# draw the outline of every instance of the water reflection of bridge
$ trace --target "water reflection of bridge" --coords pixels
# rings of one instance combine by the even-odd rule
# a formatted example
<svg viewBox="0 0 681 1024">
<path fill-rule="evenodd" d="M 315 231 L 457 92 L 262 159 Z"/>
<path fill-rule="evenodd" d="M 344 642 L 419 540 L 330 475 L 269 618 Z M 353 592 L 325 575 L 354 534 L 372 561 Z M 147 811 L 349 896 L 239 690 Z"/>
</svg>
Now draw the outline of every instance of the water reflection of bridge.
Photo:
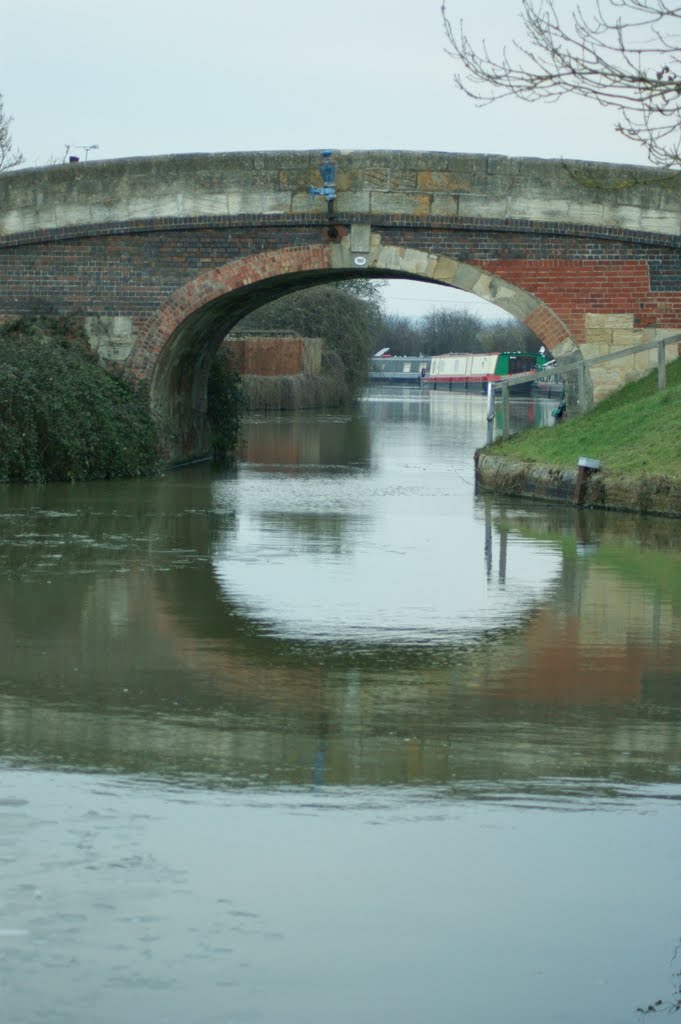
<svg viewBox="0 0 681 1024">
<path fill-rule="evenodd" d="M 149 482 L 132 488 L 128 506 L 112 515 L 94 498 L 89 513 L 79 512 L 76 537 L 69 517 L 22 512 L 20 534 L 9 546 L 0 589 L 4 614 L 0 629 L 5 658 L 0 728 L 3 749 L 22 757 L 94 767 L 188 776 L 199 771 L 223 780 L 298 782 L 312 781 L 315 764 L 328 782 L 416 781 L 465 787 L 567 775 L 633 780 L 668 778 L 681 753 L 673 690 L 667 684 L 681 664 L 679 553 L 669 546 L 668 523 L 588 515 L 560 510 L 521 510 L 488 504 L 477 506 L 486 523 L 486 545 L 481 569 L 495 585 L 504 586 L 510 537 L 539 541 L 561 556 L 561 575 L 519 624 L 430 647 L 292 641 L 251 616 L 217 586 L 212 558 L 217 536 L 234 528 L 239 509 L 223 496 L 221 507 L 210 503 L 211 478 L 193 475 L 171 488 Z M 48 581 L 59 564 L 60 586 L 55 600 Z M 656 559 L 664 560 L 665 572 L 656 572 Z"/>
</svg>

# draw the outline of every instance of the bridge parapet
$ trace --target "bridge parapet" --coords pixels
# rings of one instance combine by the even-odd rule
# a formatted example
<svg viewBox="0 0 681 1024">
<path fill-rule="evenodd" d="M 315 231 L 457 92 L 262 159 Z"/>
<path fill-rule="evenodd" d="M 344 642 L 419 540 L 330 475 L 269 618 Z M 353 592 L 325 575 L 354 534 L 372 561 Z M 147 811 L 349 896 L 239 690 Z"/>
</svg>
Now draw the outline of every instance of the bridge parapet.
<svg viewBox="0 0 681 1024">
<path fill-rule="evenodd" d="M 673 173 L 645 167 L 485 155 L 395 151 L 339 151 L 334 154 L 338 165 L 336 211 L 339 217 L 373 217 L 479 218 L 530 223 L 540 222 L 673 235 L 681 234 L 681 177 Z M 320 183 L 318 151 L 288 152 L 193 154 L 85 162 L 34 169 L 24 169 L 0 175 L 0 240 L 37 232 L 82 227 L 92 230 L 122 224 L 205 217 L 291 217 L 325 215 L 324 201 L 309 194 L 310 184 Z"/>
</svg>

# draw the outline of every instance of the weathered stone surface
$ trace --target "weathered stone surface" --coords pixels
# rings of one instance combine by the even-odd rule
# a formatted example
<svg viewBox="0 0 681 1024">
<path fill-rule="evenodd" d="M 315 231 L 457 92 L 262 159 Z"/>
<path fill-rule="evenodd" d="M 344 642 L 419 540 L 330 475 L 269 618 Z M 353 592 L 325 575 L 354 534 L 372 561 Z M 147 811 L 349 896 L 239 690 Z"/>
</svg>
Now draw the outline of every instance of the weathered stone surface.
<svg viewBox="0 0 681 1024">
<path fill-rule="evenodd" d="M 448 257 L 440 256 L 437 259 L 433 274 L 433 280 L 449 284 L 453 284 L 457 272 L 460 266 L 459 262 Z"/>
<path fill-rule="evenodd" d="M 334 154 L 337 166 L 337 207 L 348 212 L 500 217 L 629 228 L 675 235 L 681 231 L 681 186 L 660 169 L 568 161 L 447 153 L 375 151 L 339 151 Z M 9 172 L 0 177 L 0 235 L 65 226 L 178 216 L 201 216 L 212 213 L 258 214 L 320 210 L 319 201 L 308 196 L 310 184 L 321 185 L 319 151 L 288 152 L 193 154 L 101 161 Z"/>
<path fill-rule="evenodd" d="M 132 318 L 123 316 L 84 317 L 83 322 L 89 345 L 101 361 L 108 363 L 121 363 L 125 361 L 130 353 L 135 340 Z"/>
<path fill-rule="evenodd" d="M 401 270 L 406 273 L 423 277 L 431 277 L 437 264 L 437 257 L 417 250 L 411 250 L 390 246 L 381 246 L 376 257 L 376 263 L 383 268 Z"/>
<path fill-rule="evenodd" d="M 417 192 L 409 193 L 371 191 L 370 212 L 376 214 L 396 214 L 426 216 L 430 213 L 432 198 L 429 194 L 422 194 Z"/>
<path fill-rule="evenodd" d="M 371 247 L 371 226 L 368 224 L 352 224 L 350 231 L 350 249 L 352 253 L 357 253 L 364 254 L 369 252 Z"/>
<path fill-rule="evenodd" d="M 573 504 L 577 479 L 577 471 L 530 463 L 521 463 L 490 454 L 481 449 L 476 452 L 476 485 L 481 491 L 563 504 Z M 582 504 L 586 507 L 609 509 L 645 514 L 681 517 L 681 480 L 662 476 L 629 477 L 609 472 L 606 467 L 592 474 L 588 478 Z"/>
<path fill-rule="evenodd" d="M 431 214 L 435 217 L 457 217 L 460 213 L 460 197 L 455 194 L 435 194 L 432 199 L 431 208 Z"/>
<path fill-rule="evenodd" d="M 460 264 L 456 272 L 453 283 L 458 287 L 465 291 L 473 292 L 479 284 L 480 279 L 485 273 L 478 268 L 467 264 Z"/>
<path fill-rule="evenodd" d="M 457 193 L 470 191 L 470 186 L 468 182 L 462 179 L 460 175 L 452 172 L 446 172 L 430 170 L 427 170 L 418 172 L 417 179 L 417 186 L 419 191 L 431 193 L 441 192 L 448 193 Z"/>
<path fill-rule="evenodd" d="M 458 197 L 459 216 L 466 217 L 505 218 L 509 215 L 509 206 L 507 198 L 499 198 L 482 194 L 467 195 L 463 194 Z"/>
</svg>

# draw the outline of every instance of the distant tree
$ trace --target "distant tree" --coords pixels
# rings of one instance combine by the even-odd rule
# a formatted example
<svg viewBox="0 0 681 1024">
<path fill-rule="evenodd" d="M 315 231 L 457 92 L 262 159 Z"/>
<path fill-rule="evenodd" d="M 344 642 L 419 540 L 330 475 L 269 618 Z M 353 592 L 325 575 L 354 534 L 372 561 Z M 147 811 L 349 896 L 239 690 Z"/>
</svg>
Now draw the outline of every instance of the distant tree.
<svg viewBox="0 0 681 1024">
<path fill-rule="evenodd" d="M 472 314 L 441 309 L 434 309 L 419 322 L 423 340 L 421 350 L 425 354 L 437 354 L 451 352 L 477 352 L 481 350 L 480 337 L 482 326 L 480 318 Z"/>
<path fill-rule="evenodd" d="M 486 321 L 472 314 L 444 309 L 435 309 L 422 319 L 413 319 L 392 314 L 383 314 L 377 331 L 374 336 L 374 352 L 386 346 L 392 355 L 433 355 L 456 351 L 463 352 L 522 351 L 537 352 L 542 343 L 533 332 L 518 320 Z"/>
<path fill-rule="evenodd" d="M 24 159 L 23 155 L 19 150 L 15 149 L 11 131 L 11 127 L 14 119 L 6 113 L 4 107 L 4 103 L 2 94 L 0 94 L 0 172 L 12 169 L 24 163 Z"/>
<path fill-rule="evenodd" d="M 480 337 L 481 347 L 486 351 L 523 351 L 535 353 L 539 351 L 542 344 L 541 340 L 524 324 L 517 320 L 504 320 L 485 324 Z"/>
<path fill-rule="evenodd" d="M 374 352 L 387 347 L 393 355 L 416 355 L 423 354 L 423 336 L 418 321 L 400 315 L 384 313 L 381 319 L 374 337 Z"/>
<path fill-rule="evenodd" d="M 590 15 L 579 5 L 574 5 L 569 15 L 559 16 L 554 0 L 520 0 L 519 16 L 526 37 L 503 48 L 497 56 L 491 54 L 484 39 L 476 46 L 465 32 L 461 21 L 455 28 L 447 15 L 447 0 L 442 0 L 441 9 L 450 54 L 462 70 L 455 74 L 455 83 L 466 94 L 483 105 L 513 95 L 529 102 L 555 101 L 568 94 L 584 97 L 618 112 L 616 131 L 644 147 L 651 162 L 664 167 L 681 167 L 681 50 L 679 46 L 681 7 L 666 0 L 597 0 Z"/>
<path fill-rule="evenodd" d="M 383 309 L 383 301 L 382 290 L 388 282 L 380 279 L 358 276 L 338 282 L 335 287 L 367 302 L 377 309 Z"/>
</svg>

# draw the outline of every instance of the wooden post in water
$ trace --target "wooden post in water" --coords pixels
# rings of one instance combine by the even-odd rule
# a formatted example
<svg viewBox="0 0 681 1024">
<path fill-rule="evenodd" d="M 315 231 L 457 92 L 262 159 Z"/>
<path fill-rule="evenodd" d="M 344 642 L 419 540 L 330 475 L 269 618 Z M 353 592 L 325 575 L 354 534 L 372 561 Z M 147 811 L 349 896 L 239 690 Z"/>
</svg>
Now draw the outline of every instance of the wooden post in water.
<svg viewBox="0 0 681 1024">
<path fill-rule="evenodd" d="M 581 456 L 578 461 L 578 466 L 575 486 L 573 494 L 573 503 L 577 505 L 583 505 L 588 479 L 591 474 L 599 471 L 601 467 L 601 461 Z"/>
<path fill-rule="evenodd" d="M 490 381 L 487 385 L 487 438 L 486 442 L 488 446 L 493 443 L 494 437 L 495 399 L 495 388 L 494 383 Z"/>
<path fill-rule="evenodd" d="M 658 391 L 662 391 L 666 389 L 666 347 L 663 341 L 659 341 L 657 346 L 658 352 Z"/>
<path fill-rule="evenodd" d="M 509 389 L 509 385 L 507 381 L 502 381 L 502 436 L 504 440 L 508 439 L 510 436 L 510 412 Z"/>
</svg>

